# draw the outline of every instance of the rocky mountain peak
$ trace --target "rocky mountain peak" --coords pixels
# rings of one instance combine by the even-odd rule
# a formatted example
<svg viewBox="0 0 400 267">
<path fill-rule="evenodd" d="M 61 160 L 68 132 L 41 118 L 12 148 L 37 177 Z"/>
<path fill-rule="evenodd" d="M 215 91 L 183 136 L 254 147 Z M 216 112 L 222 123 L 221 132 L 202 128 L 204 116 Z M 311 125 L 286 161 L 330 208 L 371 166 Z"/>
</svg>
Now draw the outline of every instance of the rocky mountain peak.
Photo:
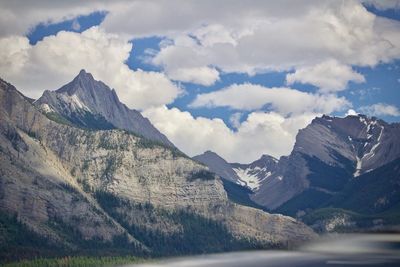
<svg viewBox="0 0 400 267">
<path fill-rule="evenodd" d="M 101 82 L 95 80 L 93 76 L 89 73 L 82 69 L 79 73 L 72 81 L 55 91 L 58 93 L 62 93 L 70 95 L 70 96 L 75 94 L 78 90 L 82 90 L 84 92 L 92 89 L 95 87 L 99 87 Z"/>
<path fill-rule="evenodd" d="M 54 91 L 47 91 L 34 103 L 38 106 L 45 112 L 52 112 L 56 113 L 77 126 L 86 128 L 103 129 L 118 128 L 130 131 L 153 141 L 172 147 L 175 147 L 169 140 L 152 125 L 148 119 L 143 117 L 139 111 L 129 108 L 119 100 L 116 91 L 100 81 L 95 80 L 93 75 L 82 69 L 77 76 L 69 83 Z"/>
</svg>

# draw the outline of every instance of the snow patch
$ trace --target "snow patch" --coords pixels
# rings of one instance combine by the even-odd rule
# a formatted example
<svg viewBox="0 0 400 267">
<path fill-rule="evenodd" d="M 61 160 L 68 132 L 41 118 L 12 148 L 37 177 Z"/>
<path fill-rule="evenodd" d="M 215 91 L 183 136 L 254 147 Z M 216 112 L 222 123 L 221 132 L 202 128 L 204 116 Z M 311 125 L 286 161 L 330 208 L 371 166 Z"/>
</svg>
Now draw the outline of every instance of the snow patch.
<svg viewBox="0 0 400 267">
<path fill-rule="evenodd" d="M 253 191 L 257 191 L 258 190 L 260 185 L 260 181 L 256 174 L 251 174 L 250 172 L 254 170 L 250 168 L 245 169 L 235 168 L 233 168 L 233 169 L 239 177 L 240 179 L 238 182 L 239 184 L 244 185 L 248 187 Z"/>
<path fill-rule="evenodd" d="M 375 152 L 376 148 L 380 145 L 380 141 L 382 137 L 384 129 L 384 128 L 382 125 L 381 128 L 380 134 L 377 140 L 377 143 L 371 148 L 370 152 L 366 153 L 363 157 L 362 159 L 370 159 L 374 157 L 375 156 Z"/>
<path fill-rule="evenodd" d="M 365 123 L 363 124 L 368 125 L 367 121 L 365 120 L 366 119 L 360 116 L 358 117 L 360 122 Z"/>
<path fill-rule="evenodd" d="M 42 111 L 46 113 L 53 112 L 54 112 L 53 108 L 51 108 L 48 104 L 44 103 L 46 104 L 43 104 L 40 106 Z"/>
<path fill-rule="evenodd" d="M 361 172 L 362 165 L 362 161 L 357 155 L 356 158 L 357 161 L 356 170 L 353 175 L 355 177 L 359 176 Z"/>
</svg>

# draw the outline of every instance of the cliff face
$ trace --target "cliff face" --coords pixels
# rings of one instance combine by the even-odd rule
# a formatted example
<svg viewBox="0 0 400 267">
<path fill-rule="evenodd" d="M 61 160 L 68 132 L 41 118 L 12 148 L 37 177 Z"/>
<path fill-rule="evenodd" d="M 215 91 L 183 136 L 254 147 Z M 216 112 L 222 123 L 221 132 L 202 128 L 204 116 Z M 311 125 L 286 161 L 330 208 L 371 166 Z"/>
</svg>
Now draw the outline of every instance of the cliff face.
<svg viewBox="0 0 400 267">
<path fill-rule="evenodd" d="M 315 235 L 309 228 L 289 217 L 273 215 L 251 208 L 240 206 L 229 202 L 220 179 L 205 167 L 188 158 L 179 151 L 131 134 L 122 130 L 85 130 L 52 121 L 29 102 L 10 84 L 0 81 L 0 211 L 17 215 L 18 220 L 22 221 L 33 231 L 52 240 L 58 240 L 67 247 L 76 248 L 81 246 L 65 235 L 65 228 L 81 236 L 83 244 L 97 240 L 114 244 L 129 243 L 139 252 L 153 251 L 157 249 L 143 234 L 160 230 L 168 237 L 177 232 L 183 235 L 189 234 L 183 230 L 188 219 L 195 221 L 192 216 L 214 221 L 227 229 L 227 234 L 232 235 L 235 240 L 250 239 L 263 246 L 285 244 L 289 239 L 295 242 L 311 238 Z M 140 219 L 134 215 L 141 210 L 150 220 Z M 152 207 L 148 209 L 139 208 L 143 204 Z M 170 216 L 176 211 L 180 216 Z M 233 249 L 234 245 L 222 249 Z"/>
</svg>

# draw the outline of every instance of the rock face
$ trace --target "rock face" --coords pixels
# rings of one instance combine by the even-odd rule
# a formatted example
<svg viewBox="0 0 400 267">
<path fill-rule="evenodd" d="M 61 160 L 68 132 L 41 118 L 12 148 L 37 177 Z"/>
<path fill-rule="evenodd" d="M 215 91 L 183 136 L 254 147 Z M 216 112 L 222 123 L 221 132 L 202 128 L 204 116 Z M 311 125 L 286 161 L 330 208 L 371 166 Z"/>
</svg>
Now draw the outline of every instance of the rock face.
<svg viewBox="0 0 400 267">
<path fill-rule="evenodd" d="M 140 112 L 130 109 L 120 101 L 114 89 L 111 89 L 101 81 L 96 81 L 91 74 L 86 72 L 85 70 L 81 70 L 79 74 L 69 83 L 54 91 L 45 91 L 42 96 L 34 103 L 44 111 L 51 114 L 55 113 L 66 119 L 71 123 L 85 128 L 98 129 L 108 129 L 117 128 L 131 131 L 148 139 L 173 147 L 172 143 L 150 123 L 150 121 L 142 116 Z"/>
<path fill-rule="evenodd" d="M 31 230 L 65 247 L 78 249 L 93 243 L 97 246 L 109 241 L 105 247 L 121 245 L 125 249 L 129 243 L 137 253 L 155 253 L 158 248 L 152 240 L 174 250 L 165 253 L 176 254 L 188 252 L 163 242 L 167 240 L 177 240 L 175 246 L 188 245 L 184 243 L 192 228 L 209 236 L 214 236 L 205 225 L 211 227 L 218 233 L 223 232 L 229 245 L 222 246 L 217 239 L 215 247 L 205 244 L 190 252 L 228 250 L 236 247 L 251 248 L 249 240 L 258 247 L 286 244 L 289 240 L 295 242 L 311 238 L 315 235 L 308 227 L 289 217 L 269 214 L 259 210 L 234 204 L 229 201 L 220 179 L 206 167 L 188 158 L 176 149 L 159 144 L 118 129 L 104 130 L 86 130 L 50 120 L 11 85 L 0 80 L 0 213 L 14 214 Z M 54 97 L 58 99 L 66 91 L 62 88 Z M 139 219 L 135 214 L 141 214 Z"/>
<path fill-rule="evenodd" d="M 296 209 L 314 208 L 319 204 L 326 201 L 339 192 L 343 190 L 348 183 L 362 175 L 386 164 L 400 157 L 400 142 L 398 138 L 400 134 L 400 123 L 389 124 L 375 118 L 369 118 L 363 115 L 341 118 L 325 116 L 313 120 L 311 124 L 304 129 L 299 131 L 294 148 L 290 156 L 281 158 L 274 174 L 262 184 L 260 188 L 253 197 L 254 201 L 272 210 L 279 208 L 284 211 L 288 211 L 289 206 L 292 214 Z"/>
<path fill-rule="evenodd" d="M 207 151 L 202 154 L 194 157 L 193 158 L 193 159 L 204 164 L 213 172 L 219 175 L 220 177 L 235 183 L 240 180 L 240 178 L 237 174 L 232 168 L 232 166 L 216 153 L 211 151 Z"/>
</svg>

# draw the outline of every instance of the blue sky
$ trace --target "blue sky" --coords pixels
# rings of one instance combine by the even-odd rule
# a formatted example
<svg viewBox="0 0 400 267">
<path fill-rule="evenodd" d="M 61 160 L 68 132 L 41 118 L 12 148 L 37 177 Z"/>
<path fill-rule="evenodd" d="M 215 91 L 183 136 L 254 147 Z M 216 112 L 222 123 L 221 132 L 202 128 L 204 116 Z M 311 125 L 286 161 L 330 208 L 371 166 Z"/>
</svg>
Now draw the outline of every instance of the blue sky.
<svg viewBox="0 0 400 267">
<path fill-rule="evenodd" d="M 289 153 L 296 133 L 314 117 L 324 113 L 341 117 L 350 110 L 378 117 L 389 122 L 400 122 L 400 33 L 397 26 L 400 20 L 400 4 L 395 1 L 366 1 L 370 4 L 362 4 L 357 1 L 348 1 L 340 6 L 334 1 L 309 1 L 290 5 L 252 2 L 247 5 L 239 1 L 229 2 L 230 15 L 210 0 L 200 4 L 190 0 L 187 7 L 176 13 L 181 3 L 175 0 L 167 4 L 159 2 L 107 5 L 94 1 L 78 7 L 67 2 L 49 7 L 40 5 L 26 7 L 27 13 L 4 3 L 2 8 L 25 20 L 7 22 L 10 26 L 0 33 L 0 45 L 16 66 L 0 69 L 2 76 L 14 83 L 24 93 L 32 97 L 38 97 L 46 89 L 54 90 L 70 80 L 82 67 L 116 89 L 122 101 L 130 107 L 142 110 L 145 115 L 182 150 L 192 156 L 209 149 L 215 151 L 231 161 L 252 161 L 265 152 L 278 157 Z M 16 47 L 12 42 L 20 44 L 20 52 Z M 260 147 L 257 143 L 266 143 Z M 52 16 L 47 8 L 51 8 Z"/>
</svg>

